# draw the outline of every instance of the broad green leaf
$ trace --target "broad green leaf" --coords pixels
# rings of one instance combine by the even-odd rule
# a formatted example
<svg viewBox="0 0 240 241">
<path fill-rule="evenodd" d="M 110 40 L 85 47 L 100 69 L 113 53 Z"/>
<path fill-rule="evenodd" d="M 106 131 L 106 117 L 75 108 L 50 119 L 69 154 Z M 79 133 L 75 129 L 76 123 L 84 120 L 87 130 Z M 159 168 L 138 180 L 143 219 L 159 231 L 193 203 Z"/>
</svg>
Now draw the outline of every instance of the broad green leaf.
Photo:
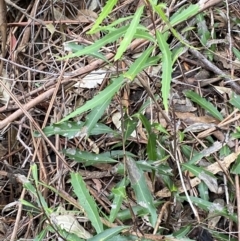
<svg viewBox="0 0 240 241">
<path fill-rule="evenodd" d="M 166 26 L 162 32 L 162 33 L 166 33 L 167 36 L 169 36 L 169 34 L 170 33 L 166 32 L 169 28 L 176 39 L 180 41 L 183 44 L 189 47 L 190 48 L 192 48 L 192 46 L 190 45 L 185 41 L 184 40 L 180 34 L 175 30 L 169 21 L 168 17 L 166 15 L 163 11 L 161 6 L 159 5 L 155 6 L 154 5 L 154 10 L 157 12 L 160 17 L 166 24 Z"/>
<path fill-rule="evenodd" d="M 135 157 L 137 156 L 131 153 L 131 152 L 120 150 L 112 150 L 109 152 L 105 152 L 104 154 L 109 157 L 117 159 L 127 156 L 131 157 Z"/>
<path fill-rule="evenodd" d="M 59 123 L 61 123 L 75 117 L 75 116 L 79 115 L 84 112 L 88 110 L 92 109 L 102 104 L 107 100 L 111 99 L 114 95 L 121 87 L 124 83 L 124 79 L 122 75 L 121 76 L 113 80 L 113 82 L 107 87 L 105 89 L 88 101 L 82 106 L 71 113 L 58 122 Z"/>
<path fill-rule="evenodd" d="M 177 12 L 174 14 L 173 15 L 170 20 L 170 24 L 173 26 L 174 26 L 184 21 L 185 21 L 191 17 L 197 14 L 200 10 L 200 6 L 197 4 L 190 4 L 188 8 L 181 11 L 182 12 Z"/>
<path fill-rule="evenodd" d="M 87 129 L 88 136 L 90 135 L 92 130 L 93 130 L 96 125 L 98 121 L 102 116 L 107 108 L 111 101 L 111 99 L 106 99 L 105 102 L 98 106 L 97 106 L 91 110 L 90 115 L 89 113 L 86 117 L 86 121 L 84 127 L 88 128 Z"/>
<path fill-rule="evenodd" d="M 22 205 L 29 207 L 39 212 L 40 214 L 41 209 L 35 206 L 29 202 L 23 199 L 18 200 L 20 201 Z"/>
<path fill-rule="evenodd" d="M 218 111 L 216 107 L 214 107 L 212 103 L 208 102 L 207 100 L 203 98 L 193 91 L 189 91 L 191 90 L 185 92 L 186 97 L 190 98 L 191 100 L 199 105 L 204 109 L 208 111 L 212 116 L 221 121 L 223 118 L 222 114 Z"/>
<path fill-rule="evenodd" d="M 121 207 L 123 201 L 126 197 L 126 181 L 124 177 L 121 182 L 114 188 L 113 188 L 112 192 L 114 195 L 114 197 L 111 206 L 111 211 L 109 217 L 109 221 L 113 223 L 116 218 Z"/>
<path fill-rule="evenodd" d="M 144 70 L 149 67 L 152 66 L 159 64 L 159 62 L 161 59 L 161 57 L 159 56 L 152 56 L 154 57 L 149 57 L 146 61 L 142 68 Z"/>
<path fill-rule="evenodd" d="M 72 42 L 68 42 L 64 44 L 65 47 L 72 50 L 70 51 L 74 53 L 75 53 L 79 51 L 82 51 L 85 47 L 86 46 L 75 44 L 77 43 Z M 99 53 L 97 51 L 95 52 L 90 54 L 89 52 L 89 55 L 107 62 L 110 63 L 107 59 L 103 54 Z"/>
<path fill-rule="evenodd" d="M 157 216 L 156 209 L 153 202 L 153 198 L 147 185 L 146 182 L 145 178 L 142 171 L 138 168 L 135 162 L 132 158 L 128 157 L 126 159 L 126 165 L 131 185 L 134 190 L 138 204 L 149 211 L 150 215 L 150 221 L 153 227 L 155 226 L 157 220 Z"/>
<path fill-rule="evenodd" d="M 181 47 L 177 48 L 173 50 L 172 51 L 172 66 L 180 56 L 185 53 L 188 49 L 187 47 Z"/>
<path fill-rule="evenodd" d="M 51 212 L 51 211 L 48 207 L 47 203 L 42 194 L 40 191 L 36 190 L 34 186 L 29 182 L 28 182 L 24 184 L 24 186 L 36 199 L 36 201 L 38 205 L 38 207 L 42 209 L 43 208 L 45 213 L 48 214 L 52 213 Z"/>
<path fill-rule="evenodd" d="M 129 228 L 129 226 L 118 226 L 120 227 L 116 227 L 108 229 L 97 235 L 87 240 L 90 241 L 106 241 L 112 237 L 116 236 L 118 234 L 123 230 Z"/>
<path fill-rule="evenodd" d="M 171 193 L 174 193 L 178 191 L 178 189 L 176 185 L 174 183 L 172 179 L 171 177 L 170 179 L 170 175 L 164 175 L 160 174 L 161 177 L 164 183 L 167 187 Z"/>
<path fill-rule="evenodd" d="M 74 192 L 77 196 L 80 204 L 83 208 L 92 224 L 98 234 L 103 232 L 103 225 L 99 216 L 99 212 L 97 208 L 97 206 L 94 200 L 90 195 L 85 183 L 82 178 L 78 173 L 71 173 L 71 183 L 73 187 L 74 191 Z"/>
<path fill-rule="evenodd" d="M 143 52 L 141 56 L 132 64 L 131 65 L 129 69 L 124 75 L 127 78 L 131 80 L 133 80 L 136 76 L 138 74 L 146 67 L 145 64 L 149 57 L 153 49 L 153 47 L 151 47 L 149 48 Z"/>
<path fill-rule="evenodd" d="M 169 134 L 165 128 L 159 123 L 153 123 L 152 125 L 154 129 L 158 130 L 160 133 L 163 133 L 169 136 Z"/>
<path fill-rule="evenodd" d="M 173 72 L 172 65 L 172 59 L 171 55 L 172 55 L 168 44 L 167 43 L 163 35 L 158 31 L 156 32 L 157 36 L 158 45 L 162 53 L 162 74 L 161 78 L 162 80 L 161 82 L 162 86 L 161 91 L 163 100 L 163 104 L 166 111 L 168 111 L 168 100 L 170 92 L 170 87 L 172 76 L 172 70 Z"/>
<path fill-rule="evenodd" d="M 204 168 L 200 167 L 195 166 L 197 165 L 192 165 L 187 163 L 182 164 L 183 167 L 200 179 L 206 184 L 211 192 L 217 193 L 218 191 L 218 186 L 217 179 L 211 172 L 207 171 Z"/>
<path fill-rule="evenodd" d="M 58 229 L 58 231 L 60 234 L 64 239 L 64 241 L 84 241 L 87 239 L 83 239 L 76 235 L 76 234 L 68 232 L 63 229 Z M 55 230 L 53 230 L 52 233 L 55 233 Z"/>
<path fill-rule="evenodd" d="M 229 102 L 231 103 L 229 104 L 231 104 L 240 110 L 240 96 L 239 95 L 233 94 Z"/>
<path fill-rule="evenodd" d="M 78 162 L 84 163 L 86 166 L 95 164 L 106 163 L 117 163 L 117 161 L 109 157 L 103 153 L 99 154 L 96 154 L 85 151 L 80 151 L 79 149 L 73 148 L 69 148 L 67 149 L 63 149 L 63 153 L 67 155 L 70 158 Z"/>
<path fill-rule="evenodd" d="M 198 167 L 195 165 L 194 165 L 187 163 L 183 163 L 182 165 L 184 168 L 185 171 L 186 169 L 194 175 L 200 178 L 200 176 L 202 173 L 203 172 L 204 172 L 210 176 L 213 177 L 215 177 L 214 174 L 210 173 L 212 172 L 207 171 L 202 167 Z"/>
<path fill-rule="evenodd" d="M 102 38 L 98 40 L 93 44 L 84 48 L 85 49 L 80 50 L 75 53 L 70 54 L 66 56 L 59 58 L 58 59 L 58 60 L 62 60 L 75 57 L 79 57 L 85 55 L 89 55 L 96 52 L 97 51 L 103 46 L 104 46 L 109 43 L 111 43 L 119 39 L 126 31 L 128 27 L 125 26 L 120 28 L 115 31 L 111 32 Z"/>
<path fill-rule="evenodd" d="M 59 124 L 54 124 L 50 126 L 44 128 L 43 131 L 46 135 L 48 137 L 57 134 L 68 138 L 71 139 L 75 137 L 80 137 L 82 134 L 82 130 L 85 124 L 85 122 L 79 121 L 76 122 L 72 121 L 67 121 Z M 117 132 L 113 130 L 109 127 L 104 124 L 98 123 L 97 123 L 94 128 L 90 131 L 90 135 L 97 135 L 110 133 L 111 134 L 117 135 Z M 34 134 L 35 137 L 41 137 L 41 135 L 39 132 L 35 131 Z"/>
<path fill-rule="evenodd" d="M 115 5 L 116 5 L 117 1 L 118 0 L 108 0 L 105 4 L 99 16 L 95 22 L 91 29 L 88 33 L 89 34 L 97 33 L 96 32 L 96 30 L 105 18 L 108 17 L 112 10 Z"/>
<path fill-rule="evenodd" d="M 239 61 L 240 59 L 240 52 L 237 48 L 233 47 L 233 52 L 238 59 Z"/>
<path fill-rule="evenodd" d="M 234 174 L 239 175 L 240 173 L 240 156 L 238 156 L 231 169 L 230 172 Z"/>
<path fill-rule="evenodd" d="M 156 143 L 156 140 L 157 138 L 155 133 L 151 132 L 148 136 L 147 151 L 148 159 L 155 161 L 157 160 L 157 154 L 156 145 L 157 147 Z"/>
<path fill-rule="evenodd" d="M 115 61 L 121 58 L 123 54 L 129 46 L 133 38 L 135 33 L 136 33 L 137 27 L 139 23 L 141 16 L 143 12 L 144 6 L 140 6 L 135 13 L 133 18 L 130 24 L 129 25 L 127 30 L 123 39 L 120 43 L 120 45 L 118 49 L 114 59 Z"/>
<path fill-rule="evenodd" d="M 137 30 L 135 34 L 134 33 L 134 38 L 139 39 L 145 39 L 150 41 L 154 43 L 155 42 L 155 38 L 150 34 L 148 34 L 150 33 L 144 30 L 138 29 Z"/>
<path fill-rule="evenodd" d="M 192 226 L 188 224 L 187 226 L 180 228 L 180 230 L 174 232 L 173 235 L 175 237 L 179 239 L 183 238 L 191 231 L 192 227 Z M 184 238 L 183 240 L 185 240 Z"/>
<path fill-rule="evenodd" d="M 103 31 L 107 31 L 109 32 L 114 31 L 117 29 L 113 26 L 116 26 L 120 24 L 133 18 L 133 16 L 127 16 L 129 17 L 120 18 L 111 23 L 107 24 L 109 25 L 103 26 L 99 26 L 96 30 L 95 32 Z M 123 23 L 122 25 L 124 25 Z"/>
<path fill-rule="evenodd" d="M 198 186 L 198 190 L 200 195 L 200 199 L 201 198 L 204 200 L 209 201 L 209 194 L 207 185 L 203 182 L 201 182 Z"/>
<path fill-rule="evenodd" d="M 48 228 L 46 228 L 42 229 L 42 230 L 38 235 L 34 237 L 33 241 L 40 241 L 45 240 L 45 237 L 48 231 L 49 231 Z"/>
<path fill-rule="evenodd" d="M 130 120 L 130 116 L 129 118 L 128 116 L 126 120 L 124 120 L 124 138 L 123 138 L 125 142 L 128 139 L 133 132 L 135 129 L 136 131 L 136 127 L 138 123 L 138 120 L 135 118 L 131 118 Z"/>
<path fill-rule="evenodd" d="M 229 146 L 226 145 L 224 146 L 220 149 L 219 155 L 219 159 L 222 159 L 231 154 L 231 148 L 230 150 Z"/>
<path fill-rule="evenodd" d="M 39 179 L 38 178 L 38 173 L 37 166 L 35 163 L 31 165 L 31 170 L 32 174 L 36 187 L 38 187 L 38 183 Z"/>
<path fill-rule="evenodd" d="M 140 120 L 143 124 L 148 134 L 151 134 L 152 130 L 151 129 L 151 125 L 149 121 L 143 114 L 139 113 L 138 113 L 133 116 L 135 116 L 140 119 Z"/>
<path fill-rule="evenodd" d="M 201 199 L 201 198 L 189 196 L 190 200 L 197 206 L 208 212 L 212 212 L 213 213 L 217 216 L 218 215 L 224 216 L 224 217 L 228 218 L 237 223 L 237 215 L 235 214 L 230 214 L 227 209 L 227 208 L 222 206 L 218 203 L 214 203 Z M 178 199 L 182 201 L 187 201 L 187 198 L 182 196 L 180 197 L 179 195 Z"/>
<path fill-rule="evenodd" d="M 202 13 L 198 13 L 196 17 L 197 21 L 197 29 L 198 35 L 200 39 L 202 44 L 205 46 L 210 38 L 211 36 L 211 34 L 207 27 L 206 21 L 204 17 L 204 14 Z"/>
<path fill-rule="evenodd" d="M 188 161 L 188 164 L 196 164 L 197 163 L 205 156 L 204 153 L 200 153 L 194 152 L 191 159 Z"/>
</svg>

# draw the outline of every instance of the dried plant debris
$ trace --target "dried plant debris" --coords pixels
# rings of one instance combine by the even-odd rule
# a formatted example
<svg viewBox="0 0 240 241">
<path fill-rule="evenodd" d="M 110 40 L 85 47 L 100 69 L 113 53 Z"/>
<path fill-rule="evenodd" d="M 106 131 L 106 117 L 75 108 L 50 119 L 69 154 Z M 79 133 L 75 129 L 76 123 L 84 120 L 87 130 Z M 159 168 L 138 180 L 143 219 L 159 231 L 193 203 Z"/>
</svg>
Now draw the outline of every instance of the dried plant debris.
<svg viewBox="0 0 240 241">
<path fill-rule="evenodd" d="M 0 240 L 122 240 L 197 240 L 201 241 L 224 240 L 237 241 L 239 217 L 237 213 L 239 198 L 238 176 L 240 172 L 239 162 L 240 116 L 240 86 L 239 5 L 237 1 L 159 1 L 125 0 L 53 1 L 47 0 L 29 1 L 0 0 L 0 187 Z"/>
</svg>

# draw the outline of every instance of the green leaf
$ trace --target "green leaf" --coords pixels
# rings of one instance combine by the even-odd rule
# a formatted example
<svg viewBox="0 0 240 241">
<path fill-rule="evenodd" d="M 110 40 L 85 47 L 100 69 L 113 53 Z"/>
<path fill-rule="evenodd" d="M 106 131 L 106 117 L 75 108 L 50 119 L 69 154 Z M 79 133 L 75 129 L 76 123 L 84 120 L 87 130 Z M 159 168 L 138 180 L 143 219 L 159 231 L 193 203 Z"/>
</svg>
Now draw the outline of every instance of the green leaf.
<svg viewBox="0 0 240 241">
<path fill-rule="evenodd" d="M 131 80 L 133 80 L 136 76 L 138 74 L 145 68 L 146 68 L 146 61 L 148 60 L 149 56 L 151 53 L 153 49 L 153 47 L 149 47 L 148 49 L 144 51 L 140 57 L 132 64 L 131 65 L 129 69 L 124 75 L 127 78 Z"/>
<path fill-rule="evenodd" d="M 86 46 L 75 44 L 77 43 L 72 42 L 68 42 L 64 44 L 66 48 L 72 49 L 71 50 L 71 52 L 75 53 L 79 51 L 82 51 L 85 47 Z M 89 55 L 102 60 L 107 62 L 110 63 L 104 55 L 96 51 L 92 53 L 89 53 Z"/>
<path fill-rule="evenodd" d="M 61 123 L 75 117 L 75 116 L 79 115 L 84 112 L 88 110 L 92 109 L 106 102 L 106 100 L 108 100 L 112 98 L 116 92 L 120 89 L 124 82 L 124 79 L 122 75 L 121 76 L 113 80 L 113 81 L 111 84 L 98 94 L 88 101 L 82 106 L 71 113 L 58 122 L 59 123 Z"/>
<path fill-rule="evenodd" d="M 148 40 L 152 42 L 155 42 L 155 38 L 150 34 L 148 34 L 150 33 L 144 30 L 138 29 L 137 30 L 135 34 L 134 33 L 134 38 L 139 39 L 144 39 Z"/>
<path fill-rule="evenodd" d="M 151 125 L 149 121 L 143 114 L 139 113 L 138 113 L 133 116 L 135 116 L 140 119 L 144 126 L 149 136 L 150 133 L 151 135 L 152 130 L 151 129 Z"/>
<path fill-rule="evenodd" d="M 88 34 L 92 34 L 97 32 L 96 30 L 105 18 L 108 17 L 112 10 L 115 5 L 116 5 L 117 1 L 118 0 L 108 0 L 104 6 L 99 16 L 95 22 L 93 26 L 89 32 L 88 33 Z"/>
<path fill-rule="evenodd" d="M 34 241 L 40 241 L 45 240 L 45 237 L 48 231 L 49 231 L 48 228 L 44 228 L 33 240 Z"/>
<path fill-rule="evenodd" d="M 231 169 L 230 172 L 234 174 L 239 175 L 240 173 L 240 156 L 238 156 Z"/>
<path fill-rule="evenodd" d="M 157 138 L 155 133 L 151 132 L 151 133 L 148 137 L 147 150 L 147 154 L 149 159 L 155 161 L 157 160 L 157 156 L 156 143 Z"/>
<path fill-rule="evenodd" d="M 62 60 L 75 57 L 79 57 L 85 55 L 90 55 L 93 53 L 94 53 L 100 49 L 101 47 L 113 42 L 119 39 L 126 31 L 128 27 L 125 26 L 111 32 L 102 38 L 98 40 L 93 44 L 84 48 L 85 49 L 80 50 L 75 53 L 70 54 L 66 56 L 59 58 L 58 59 L 58 60 Z"/>
<path fill-rule="evenodd" d="M 153 202 L 153 198 L 147 185 L 146 182 L 145 178 L 142 172 L 137 166 L 135 162 L 132 158 L 128 157 L 126 159 L 126 165 L 128 173 L 132 188 L 133 188 L 136 196 L 137 202 L 140 205 L 148 210 L 151 216 L 150 217 L 150 221 L 153 227 L 155 226 L 157 220 L 157 216 L 156 209 Z"/>
<path fill-rule="evenodd" d="M 37 166 L 34 162 L 33 166 L 32 164 L 31 167 L 32 174 L 36 187 L 38 187 L 38 183 L 39 179 L 38 178 L 38 173 Z"/>
<path fill-rule="evenodd" d="M 92 238 L 88 239 L 88 241 L 106 241 L 112 237 L 116 236 L 118 234 L 123 230 L 129 228 L 129 226 L 119 226 L 121 227 L 116 227 L 108 229 L 101 233 L 97 235 Z"/>
<path fill-rule="evenodd" d="M 166 36 L 164 37 L 168 37 L 169 36 L 169 32 L 165 32 L 169 30 L 167 29 L 170 29 L 174 37 L 178 40 L 183 44 L 189 47 L 190 48 L 192 48 L 192 46 L 191 46 L 185 41 L 184 40 L 180 34 L 175 30 L 169 21 L 168 17 L 166 15 L 162 9 L 163 7 L 160 5 L 156 5 L 158 6 L 153 6 L 154 10 L 157 12 L 161 19 L 165 22 L 166 26 L 162 32 L 167 34 L 165 34 Z"/>
<path fill-rule="evenodd" d="M 166 111 L 168 111 L 168 100 L 170 92 L 170 87 L 172 76 L 172 70 L 173 72 L 172 65 L 172 56 L 169 46 L 166 41 L 163 35 L 158 31 L 156 33 L 157 37 L 158 45 L 162 53 L 162 86 L 161 91 L 163 100 L 163 104 Z"/>
<path fill-rule="evenodd" d="M 108 163 L 117 163 L 117 161 L 111 158 L 107 155 L 105 153 L 97 154 L 92 153 L 85 151 L 80 151 L 79 149 L 73 148 L 69 148 L 67 149 L 63 149 L 63 153 L 67 155 L 70 158 L 78 162 L 84 163 L 87 166 L 95 164 Z"/>
<path fill-rule="evenodd" d="M 85 124 L 85 122 L 80 121 L 76 122 L 72 121 L 68 121 L 58 124 L 54 124 L 50 126 L 44 128 L 43 131 L 47 137 L 57 134 L 68 138 L 71 139 L 75 137 L 80 137 L 82 134 L 81 130 L 82 130 Z M 90 135 L 98 135 L 105 134 L 109 133 L 117 135 L 117 132 L 113 130 L 109 127 L 103 124 L 99 123 L 97 124 L 96 124 L 94 128 L 91 130 Z M 34 134 L 35 137 L 41 137 L 41 135 L 39 132 L 35 131 Z"/>
<path fill-rule="evenodd" d="M 120 18 L 111 23 L 107 24 L 109 25 L 103 26 L 99 26 L 96 30 L 95 32 L 104 31 L 102 32 L 108 31 L 106 32 L 111 32 L 116 30 L 115 26 L 120 25 L 120 24 L 125 25 L 121 23 L 126 22 L 129 20 L 133 18 L 133 16 L 127 16 L 129 17 Z"/>
<path fill-rule="evenodd" d="M 109 221 L 113 223 L 116 218 L 121 207 L 123 201 L 126 197 L 126 181 L 124 177 L 121 182 L 114 188 L 112 190 L 113 195 L 114 193 L 114 198 L 111 205 L 111 211 L 109 217 Z"/>
<path fill-rule="evenodd" d="M 21 204 L 29 208 L 29 207 L 39 212 L 40 212 L 41 208 L 40 210 L 39 208 L 35 206 L 31 203 L 25 200 L 21 199 L 20 200 Z"/>
<path fill-rule="evenodd" d="M 239 61 L 240 59 L 240 52 L 237 48 L 233 47 L 233 52 L 238 59 Z"/>
<path fill-rule="evenodd" d="M 174 13 L 170 20 L 170 24 L 173 26 L 174 26 L 184 21 L 185 21 L 191 17 L 197 14 L 200 10 L 200 6 L 197 4 L 190 4 L 188 8 L 183 10 L 180 13 L 179 11 L 175 12 L 175 15 Z"/>
<path fill-rule="evenodd" d="M 74 192 L 77 196 L 80 204 L 83 208 L 92 224 L 98 234 L 102 232 L 103 232 L 103 225 L 100 219 L 99 214 L 96 203 L 95 203 L 94 199 L 90 195 L 85 183 L 82 178 L 78 173 L 71 173 L 71 183 L 73 187 L 74 191 Z"/>
<path fill-rule="evenodd" d="M 174 232 L 173 235 L 175 237 L 179 239 L 183 238 L 185 238 L 187 234 L 191 231 L 192 227 L 191 225 L 187 225 L 187 226 L 180 228 L 180 230 Z M 186 239 L 182 239 L 184 240 Z"/>
<path fill-rule="evenodd" d="M 159 131 L 161 133 L 163 133 L 169 136 L 169 134 L 165 128 L 159 123 L 153 123 L 152 125 L 154 128 L 155 129 Z"/>
<path fill-rule="evenodd" d="M 171 193 L 174 193 L 178 191 L 178 189 L 176 185 L 175 185 L 173 181 L 170 177 L 170 175 L 164 175 L 160 174 L 161 177 L 164 183 L 167 187 Z"/>
<path fill-rule="evenodd" d="M 97 106 L 94 108 L 92 110 L 86 117 L 86 121 L 84 127 L 88 128 L 87 129 L 88 136 L 90 135 L 92 130 L 93 130 L 96 125 L 98 121 L 102 116 L 107 108 L 111 101 L 111 99 L 106 99 L 105 102 L 98 106 Z"/>
<path fill-rule="evenodd" d="M 124 120 L 124 141 L 126 141 L 129 136 L 130 138 L 130 135 L 134 132 L 132 131 L 136 130 L 136 127 L 138 123 L 138 120 L 135 118 L 131 118 L 130 120 L 130 116 L 129 118 L 128 116 L 126 120 Z"/>
<path fill-rule="evenodd" d="M 229 102 L 234 106 L 240 110 L 240 96 L 239 95 L 233 94 L 231 97 L 231 98 Z"/>
<path fill-rule="evenodd" d="M 209 194 L 207 185 L 203 182 L 201 182 L 198 186 L 198 190 L 201 198 L 204 200 L 209 201 Z"/>
<path fill-rule="evenodd" d="M 207 100 L 203 98 L 193 91 L 189 91 L 191 90 L 185 92 L 186 97 L 190 98 L 192 101 L 196 103 L 209 112 L 212 116 L 221 121 L 222 119 L 223 121 L 223 116 L 221 114 L 217 109 L 217 108 L 212 105 L 213 104 L 207 101 Z"/>
<path fill-rule="evenodd" d="M 230 214 L 227 209 L 227 208 L 222 206 L 218 203 L 214 203 L 201 199 L 201 198 L 189 196 L 190 199 L 194 204 L 195 205 L 204 210 L 208 212 L 212 212 L 214 215 L 219 216 L 217 215 L 223 216 L 230 219 L 235 222 L 237 223 L 237 215 L 235 214 Z M 187 201 L 187 198 L 182 196 L 180 198 L 180 196 L 178 197 L 179 201 Z"/>
<path fill-rule="evenodd" d="M 140 6 L 135 13 L 133 18 L 130 24 L 129 25 L 127 30 L 123 39 L 120 43 L 120 45 L 118 49 L 114 59 L 115 61 L 121 58 L 123 54 L 129 46 L 133 38 L 135 33 L 136 33 L 137 27 L 139 23 L 141 16 L 143 12 L 144 6 Z"/>
<path fill-rule="evenodd" d="M 200 13 L 196 15 L 197 23 L 197 29 L 198 35 L 201 41 L 202 45 L 206 45 L 211 36 L 211 34 L 207 27 L 206 21 L 204 17 L 204 13 Z"/>
</svg>

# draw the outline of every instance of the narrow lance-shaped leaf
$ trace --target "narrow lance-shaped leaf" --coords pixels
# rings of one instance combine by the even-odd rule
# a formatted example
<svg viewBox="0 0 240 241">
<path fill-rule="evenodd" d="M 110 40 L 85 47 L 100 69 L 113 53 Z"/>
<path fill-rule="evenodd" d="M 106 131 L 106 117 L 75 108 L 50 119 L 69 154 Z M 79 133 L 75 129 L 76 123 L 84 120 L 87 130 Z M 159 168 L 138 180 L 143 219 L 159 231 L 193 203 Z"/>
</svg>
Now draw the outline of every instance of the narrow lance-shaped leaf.
<svg viewBox="0 0 240 241">
<path fill-rule="evenodd" d="M 240 110 L 240 96 L 235 94 L 234 93 L 231 97 L 230 101 L 228 102 Z"/>
<path fill-rule="evenodd" d="M 131 42 L 133 38 L 135 33 L 136 33 L 137 27 L 139 23 L 141 16 L 143 12 L 144 6 L 143 6 L 139 8 L 138 8 L 135 14 L 134 13 L 134 17 L 129 25 L 129 26 L 125 34 L 124 38 L 121 42 L 116 54 L 115 58 L 115 61 L 121 58 L 122 55 L 126 50 Z"/>
<path fill-rule="evenodd" d="M 52 135 L 58 134 L 67 138 L 71 139 L 75 137 L 80 137 L 82 134 L 81 130 L 82 130 L 85 124 L 85 122 L 79 121 L 73 122 L 75 121 L 67 121 L 58 124 L 54 124 L 50 126 L 44 128 L 43 131 L 47 137 L 51 136 Z M 97 123 L 94 127 L 90 132 L 90 135 L 96 135 L 105 134 L 109 133 L 117 135 L 117 132 L 112 129 L 106 125 L 101 123 Z M 35 137 L 41 137 L 41 135 L 39 132 L 35 131 L 34 134 Z"/>
<path fill-rule="evenodd" d="M 127 226 L 118 226 L 120 227 L 116 227 L 108 229 L 101 233 L 87 240 L 90 241 L 108 241 L 111 237 L 115 237 L 118 234 L 123 230 L 129 227 Z"/>
<path fill-rule="evenodd" d="M 99 16 L 95 22 L 93 26 L 89 32 L 88 33 L 88 34 L 92 34 L 98 31 L 96 31 L 96 30 L 105 18 L 108 17 L 112 10 L 115 5 L 116 5 L 117 1 L 118 0 L 108 0 L 104 6 Z"/>
<path fill-rule="evenodd" d="M 102 46 L 104 46 L 109 43 L 111 43 L 117 40 L 118 39 L 126 32 L 127 28 L 126 26 L 125 26 L 113 31 L 102 38 L 98 40 L 93 44 L 84 48 L 85 49 L 80 50 L 75 53 L 70 54 L 61 58 L 58 58 L 58 60 L 62 60 L 75 57 L 79 57 L 85 55 L 90 55 L 95 52 L 99 50 Z"/>
<path fill-rule="evenodd" d="M 74 189 L 74 193 L 76 194 L 80 203 L 87 215 L 93 226 L 96 230 L 97 233 L 101 233 L 103 230 L 103 225 L 100 219 L 99 214 L 96 203 L 95 203 L 94 199 L 90 195 L 85 183 L 84 182 L 81 176 L 77 173 L 71 173 L 71 182 Z"/>
<path fill-rule="evenodd" d="M 221 121 L 223 118 L 222 114 L 218 111 L 216 107 L 214 107 L 212 103 L 209 102 L 205 99 L 200 96 L 196 93 L 192 91 L 186 91 L 185 93 L 186 97 L 190 98 L 192 101 L 196 103 L 209 112 L 212 116 Z"/>
<path fill-rule="evenodd" d="M 168 100 L 170 92 L 170 88 L 172 73 L 172 61 L 171 52 L 167 43 L 163 35 L 158 31 L 157 30 L 156 36 L 157 34 L 157 39 L 159 47 L 162 53 L 162 86 L 161 91 L 163 100 L 163 104 L 166 111 L 168 111 Z"/>
<path fill-rule="evenodd" d="M 155 226 L 157 220 L 157 216 L 156 209 L 153 202 L 153 198 L 146 183 L 146 181 L 142 172 L 137 166 L 135 162 L 132 158 L 128 157 L 126 159 L 126 165 L 130 180 L 132 188 L 133 188 L 136 195 L 137 203 L 148 210 L 150 214 L 150 221 L 153 227 Z"/>
<path fill-rule="evenodd" d="M 173 15 L 170 20 L 170 24 L 173 26 L 174 26 L 186 20 L 195 15 L 199 12 L 200 8 L 201 7 L 197 4 L 192 4 L 190 5 L 189 6 L 189 7 L 183 10 L 180 13 L 178 12 Z"/>
<path fill-rule="evenodd" d="M 118 214 L 121 207 L 123 201 L 126 197 L 126 180 L 127 179 L 123 178 L 120 183 L 118 183 L 116 187 L 112 189 L 112 194 L 113 192 L 114 196 L 111 207 L 111 211 L 109 216 L 109 220 L 110 222 L 114 222 Z"/>
<path fill-rule="evenodd" d="M 85 47 L 86 46 L 75 44 L 77 43 L 72 42 L 68 42 L 63 45 L 67 48 L 70 49 L 71 52 L 75 53 L 79 51 L 82 51 Z M 109 63 L 110 63 L 104 55 L 96 51 L 92 53 L 89 53 L 89 55 L 94 57 L 97 58 L 101 59 Z"/>
<path fill-rule="evenodd" d="M 106 99 L 101 105 L 97 106 L 87 115 L 85 125 L 83 125 L 87 128 L 87 132 L 88 136 L 90 135 L 93 128 L 94 128 L 98 121 L 102 116 L 104 112 L 107 108 L 111 100 L 112 99 Z"/>
<path fill-rule="evenodd" d="M 153 4 L 154 8 L 154 9 L 158 14 L 162 20 L 166 23 L 166 27 L 165 28 L 162 32 L 168 34 L 166 35 L 170 35 L 165 31 L 169 29 L 171 30 L 171 31 L 174 36 L 175 37 L 183 44 L 189 47 L 193 47 L 191 46 L 186 42 L 183 39 L 179 34 L 173 27 L 169 21 L 168 18 L 163 11 L 161 6 L 160 5 L 154 6 Z"/>
<path fill-rule="evenodd" d="M 102 104 L 108 99 L 111 99 L 113 96 L 120 88 L 123 84 L 124 83 L 124 79 L 122 75 L 121 76 L 113 80 L 113 82 L 107 87 L 97 95 L 92 98 L 91 100 L 87 101 L 84 105 L 77 109 L 67 116 L 65 117 L 57 123 L 60 123 L 70 119 L 86 111 Z"/>
<path fill-rule="evenodd" d="M 146 67 L 146 61 L 148 60 L 149 56 L 151 53 L 153 49 L 153 47 L 151 47 L 149 48 L 143 52 L 141 56 L 132 64 L 131 65 L 129 69 L 124 75 L 127 78 L 131 80 L 133 80 L 136 76 L 138 74 Z"/>
</svg>

